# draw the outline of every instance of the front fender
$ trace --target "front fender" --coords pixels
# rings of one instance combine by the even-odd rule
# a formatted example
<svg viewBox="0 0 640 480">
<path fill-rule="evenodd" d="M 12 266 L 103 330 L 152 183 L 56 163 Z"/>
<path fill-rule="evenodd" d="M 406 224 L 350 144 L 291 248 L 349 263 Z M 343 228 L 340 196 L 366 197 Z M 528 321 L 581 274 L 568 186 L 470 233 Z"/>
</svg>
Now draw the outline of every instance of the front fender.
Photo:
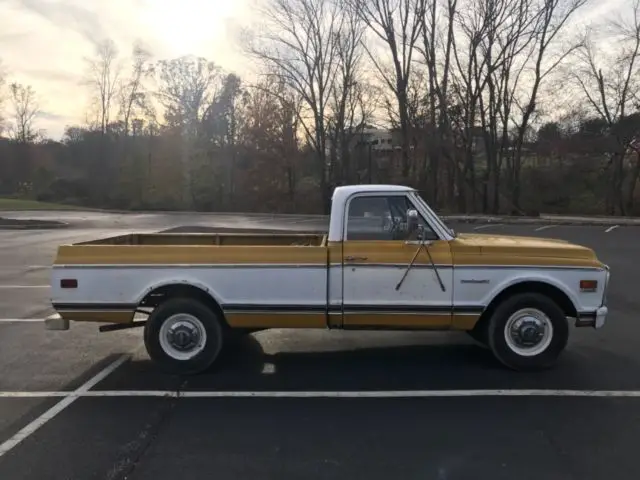
<svg viewBox="0 0 640 480">
<path fill-rule="evenodd" d="M 509 288 L 523 283 L 530 282 L 542 283 L 556 288 L 566 295 L 573 305 L 576 311 L 580 311 L 582 307 L 580 300 L 577 295 L 577 291 L 570 288 L 568 279 L 560 278 L 554 275 L 550 275 L 541 273 L 533 273 L 529 272 L 527 273 L 517 274 L 504 279 L 494 286 L 487 294 L 482 303 L 486 308 L 503 292 Z"/>
</svg>

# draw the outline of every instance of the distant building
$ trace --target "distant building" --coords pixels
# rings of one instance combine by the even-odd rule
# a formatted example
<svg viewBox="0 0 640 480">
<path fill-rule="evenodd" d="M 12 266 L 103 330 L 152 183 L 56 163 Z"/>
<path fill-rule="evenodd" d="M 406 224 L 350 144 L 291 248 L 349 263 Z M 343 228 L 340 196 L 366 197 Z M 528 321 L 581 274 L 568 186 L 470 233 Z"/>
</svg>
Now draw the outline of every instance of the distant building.
<svg viewBox="0 0 640 480">
<path fill-rule="evenodd" d="M 354 141 L 356 145 L 371 145 L 372 151 L 379 152 L 391 152 L 393 149 L 393 135 L 391 131 L 372 127 L 366 127 L 354 135 Z"/>
</svg>

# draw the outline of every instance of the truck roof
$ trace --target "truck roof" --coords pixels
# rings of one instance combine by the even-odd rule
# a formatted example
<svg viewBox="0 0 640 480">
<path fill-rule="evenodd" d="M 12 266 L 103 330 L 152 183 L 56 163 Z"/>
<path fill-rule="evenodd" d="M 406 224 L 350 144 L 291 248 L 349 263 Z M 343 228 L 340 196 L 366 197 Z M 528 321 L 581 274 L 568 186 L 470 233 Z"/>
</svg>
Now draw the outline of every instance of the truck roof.
<svg viewBox="0 0 640 480">
<path fill-rule="evenodd" d="M 347 197 L 356 192 L 405 192 L 416 190 L 408 186 L 385 184 L 361 184 L 357 185 L 353 185 L 339 186 L 334 189 L 333 199 Z"/>
</svg>

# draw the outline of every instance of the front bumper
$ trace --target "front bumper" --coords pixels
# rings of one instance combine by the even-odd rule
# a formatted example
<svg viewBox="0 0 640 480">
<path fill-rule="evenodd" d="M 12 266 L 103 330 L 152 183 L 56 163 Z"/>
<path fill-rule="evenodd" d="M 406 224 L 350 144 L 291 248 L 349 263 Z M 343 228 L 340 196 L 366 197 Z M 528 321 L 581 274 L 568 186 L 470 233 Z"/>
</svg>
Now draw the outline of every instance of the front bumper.
<svg viewBox="0 0 640 480">
<path fill-rule="evenodd" d="M 606 322 L 608 314 L 607 299 L 610 281 L 610 269 L 608 265 L 603 265 L 606 272 L 605 281 L 602 298 L 601 306 L 594 311 L 580 312 L 575 322 L 575 327 L 592 327 L 596 329 L 602 328 Z"/>
<path fill-rule="evenodd" d="M 608 307 L 603 305 L 597 309 L 593 312 L 581 312 L 575 322 L 575 327 L 592 327 L 596 329 L 602 328 L 606 322 L 608 314 Z"/>
<path fill-rule="evenodd" d="M 608 313 L 608 307 L 606 306 L 601 306 L 598 310 L 597 308 L 594 328 L 598 329 L 603 327 L 606 321 L 606 320 Z"/>
</svg>

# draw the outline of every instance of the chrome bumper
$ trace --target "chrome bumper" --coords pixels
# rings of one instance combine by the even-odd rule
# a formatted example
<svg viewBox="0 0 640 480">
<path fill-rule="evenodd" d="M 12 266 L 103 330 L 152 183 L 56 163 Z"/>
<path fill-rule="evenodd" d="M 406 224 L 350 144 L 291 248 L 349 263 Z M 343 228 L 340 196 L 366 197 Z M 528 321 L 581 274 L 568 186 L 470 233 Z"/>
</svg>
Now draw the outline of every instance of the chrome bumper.
<svg viewBox="0 0 640 480">
<path fill-rule="evenodd" d="M 63 319 L 59 314 L 55 314 L 50 316 L 45 319 L 45 326 L 46 330 L 50 330 L 59 331 L 69 330 L 69 325 L 70 323 L 68 319 Z"/>
<path fill-rule="evenodd" d="M 600 306 L 596 311 L 595 321 L 594 328 L 598 329 L 603 327 L 606 321 L 606 320 L 608 313 L 608 307 L 606 306 Z"/>
<path fill-rule="evenodd" d="M 610 269 L 608 265 L 604 265 L 605 271 L 606 271 L 605 282 L 603 290 L 601 306 L 594 311 L 580 312 L 575 322 L 575 327 L 592 327 L 596 329 L 602 328 L 606 322 L 608 314 L 607 299 L 610 281 Z"/>
<path fill-rule="evenodd" d="M 596 329 L 602 328 L 605 324 L 608 313 L 608 306 L 601 306 L 593 312 L 584 312 L 580 313 L 578 317 L 575 321 L 575 327 L 592 327 Z"/>
</svg>

